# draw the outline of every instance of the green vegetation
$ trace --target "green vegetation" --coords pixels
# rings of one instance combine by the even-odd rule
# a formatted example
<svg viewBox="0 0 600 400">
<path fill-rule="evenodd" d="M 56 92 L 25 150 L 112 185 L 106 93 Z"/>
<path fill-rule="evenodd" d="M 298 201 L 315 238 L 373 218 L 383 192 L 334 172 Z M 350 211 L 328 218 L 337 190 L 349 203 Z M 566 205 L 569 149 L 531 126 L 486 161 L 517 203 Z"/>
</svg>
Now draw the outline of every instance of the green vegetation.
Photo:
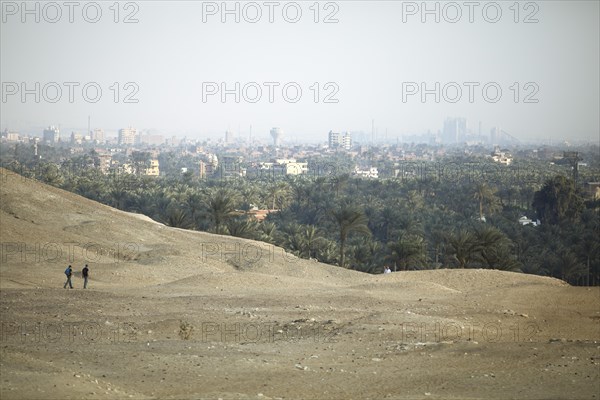
<svg viewBox="0 0 600 400">
<path fill-rule="evenodd" d="M 584 192 L 582 182 L 598 179 L 598 165 L 590 166 L 590 175 L 580 174 L 578 185 L 571 179 L 568 168 L 539 160 L 516 161 L 514 166 L 507 167 L 475 159 L 449 159 L 448 164 L 462 167 L 461 174 L 441 168 L 439 164 L 426 166 L 436 174 L 423 173 L 373 180 L 355 178 L 343 172 L 325 176 L 273 177 L 266 179 L 234 178 L 200 179 L 192 174 L 169 173 L 154 178 L 130 174 L 103 174 L 95 167 L 93 153 L 68 158 L 62 162 L 37 164 L 17 147 L 9 153 L 4 150 L 2 157 L 4 166 L 22 174 L 126 211 L 141 213 L 169 226 L 198 230 L 259 240 L 281 246 L 298 256 L 371 273 L 380 273 L 386 263 L 396 270 L 447 268 L 486 268 L 553 276 L 577 285 L 600 285 L 600 203 Z M 248 212 L 253 207 L 279 210 L 260 222 Z M 522 225 L 517 221 L 522 215 L 541 222 L 540 226 Z M 133 159 L 141 169 L 145 158 L 143 153 L 134 153 Z M 382 176 L 393 174 L 382 164 Z M 343 165 L 335 171 L 347 171 L 349 166 Z M 476 171 L 471 165 L 480 165 Z"/>
</svg>

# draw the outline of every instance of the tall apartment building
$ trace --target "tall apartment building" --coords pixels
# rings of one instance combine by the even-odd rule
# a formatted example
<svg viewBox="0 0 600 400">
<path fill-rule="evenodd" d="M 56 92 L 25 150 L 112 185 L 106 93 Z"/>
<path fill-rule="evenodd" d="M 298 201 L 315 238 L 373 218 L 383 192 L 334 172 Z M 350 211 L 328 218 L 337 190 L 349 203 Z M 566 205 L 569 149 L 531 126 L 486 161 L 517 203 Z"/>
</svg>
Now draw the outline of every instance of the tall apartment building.
<svg viewBox="0 0 600 400">
<path fill-rule="evenodd" d="M 48 128 L 43 131 L 43 141 L 47 143 L 58 143 L 60 140 L 60 136 L 59 129 L 54 126 L 49 126 Z"/>
<path fill-rule="evenodd" d="M 91 133 L 91 140 L 96 143 L 104 143 L 105 139 L 104 138 L 104 131 L 101 129 L 94 129 Z"/>
<path fill-rule="evenodd" d="M 329 148 L 335 148 L 339 147 L 340 143 L 340 133 L 331 131 L 329 131 L 328 138 L 328 144 Z"/>
<path fill-rule="evenodd" d="M 352 137 L 350 133 L 346 132 L 345 132 L 342 137 L 341 143 L 341 147 L 345 149 L 346 150 L 350 150 L 352 147 Z"/>
<path fill-rule="evenodd" d="M 118 135 L 118 144 L 121 145 L 133 145 L 135 144 L 138 137 L 138 134 L 137 129 L 129 127 L 130 128 L 124 128 L 119 130 Z"/>
<path fill-rule="evenodd" d="M 442 139 L 444 143 L 449 144 L 455 144 L 463 142 L 466 138 L 467 134 L 467 120 L 464 118 L 447 118 L 444 123 L 444 126 Z"/>
<path fill-rule="evenodd" d="M 330 131 L 328 137 L 328 144 L 330 149 L 339 148 L 343 148 L 347 150 L 350 150 L 352 146 L 352 135 L 348 132 L 344 132 L 343 134 L 336 132 Z"/>
</svg>

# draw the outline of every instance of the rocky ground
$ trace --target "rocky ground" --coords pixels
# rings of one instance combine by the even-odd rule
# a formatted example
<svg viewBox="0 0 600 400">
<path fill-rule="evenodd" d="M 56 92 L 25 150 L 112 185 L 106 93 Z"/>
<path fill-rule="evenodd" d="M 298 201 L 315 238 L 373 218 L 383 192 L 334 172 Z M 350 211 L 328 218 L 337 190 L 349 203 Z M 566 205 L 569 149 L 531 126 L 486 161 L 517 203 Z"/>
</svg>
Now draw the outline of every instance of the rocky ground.
<svg viewBox="0 0 600 400">
<path fill-rule="evenodd" d="M 477 270 L 412 271 L 373 276 L 296 258 L 268 244 L 165 227 L 141 216 L 125 213 L 1 170 L 0 227 L 1 242 L 0 285 L 1 332 L 0 345 L 0 395 L 1 399 L 138 398 L 180 398 L 433 399 L 517 398 L 522 399 L 594 399 L 600 397 L 600 288 L 572 287 L 556 279 L 499 271 Z M 75 289 L 62 289 L 67 262 L 73 264 Z M 90 263 L 91 277 L 88 290 L 83 290 L 80 269 Z"/>
</svg>

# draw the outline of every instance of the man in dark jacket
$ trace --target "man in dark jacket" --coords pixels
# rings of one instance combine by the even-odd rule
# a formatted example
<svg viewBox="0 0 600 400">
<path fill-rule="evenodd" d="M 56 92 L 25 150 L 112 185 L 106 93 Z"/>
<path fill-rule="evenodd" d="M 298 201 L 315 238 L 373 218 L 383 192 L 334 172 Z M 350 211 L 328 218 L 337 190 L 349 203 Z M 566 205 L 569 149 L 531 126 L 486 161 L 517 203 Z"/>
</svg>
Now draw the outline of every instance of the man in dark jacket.
<svg viewBox="0 0 600 400">
<path fill-rule="evenodd" d="M 87 287 L 88 277 L 89 269 L 87 263 L 84 268 L 82 270 L 82 275 L 84 280 L 84 284 L 83 288 L 86 289 Z"/>
</svg>

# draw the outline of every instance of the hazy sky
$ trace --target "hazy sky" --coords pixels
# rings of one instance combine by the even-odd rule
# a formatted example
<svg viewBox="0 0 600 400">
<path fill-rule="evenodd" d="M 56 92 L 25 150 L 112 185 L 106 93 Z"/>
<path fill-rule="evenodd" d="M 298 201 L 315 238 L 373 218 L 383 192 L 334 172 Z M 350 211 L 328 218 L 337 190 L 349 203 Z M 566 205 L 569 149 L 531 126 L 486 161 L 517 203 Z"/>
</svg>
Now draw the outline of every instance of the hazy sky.
<svg viewBox="0 0 600 400">
<path fill-rule="evenodd" d="M 421 2 L 382 1 L 290 2 L 226 2 L 230 10 L 238 9 L 239 23 L 235 14 L 223 14 L 222 2 L 180 1 L 151 1 L 121 2 L 117 16 L 113 2 L 75 2 L 70 23 L 69 8 L 61 1 L 49 6 L 44 2 L 28 2 L 32 14 L 23 14 L 22 2 L 2 2 L 1 34 L 1 129 L 30 131 L 52 124 L 61 126 L 63 132 L 85 131 L 89 114 L 92 127 L 109 131 L 128 126 L 190 137 L 222 135 L 227 128 L 246 137 L 251 124 L 253 137 L 267 137 L 270 127 L 282 127 L 288 139 L 325 139 L 328 130 L 370 132 L 373 118 L 381 138 L 387 129 L 388 138 L 441 129 L 447 116 L 465 117 L 475 132 L 481 120 L 484 135 L 495 125 L 522 139 L 568 138 L 599 140 L 599 37 L 599 1 L 482 2 L 426 2 L 431 14 L 425 14 Z M 231 93 L 221 102 L 221 82 Z M 240 103 L 235 102 L 236 81 L 239 85 Z M 435 103 L 436 82 L 439 82 L 439 103 Z M 39 7 L 39 22 L 35 22 L 35 7 Z M 137 103 L 125 103 L 128 93 Z M 31 90 L 22 101 L 22 88 Z M 422 87 L 431 91 L 421 98 Z M 87 84 L 87 101 L 81 88 Z M 137 23 L 124 23 L 126 16 Z M 327 96 L 338 103 L 325 103 Z M 38 104 L 35 83 L 39 81 Z M 70 86 L 73 90 L 72 103 L 69 98 Z M 257 99 L 257 86 L 263 94 Z M 498 87 L 503 93 L 496 100 Z M 315 104 L 316 87 L 320 95 Z M 103 91 L 96 97 L 96 87 Z M 268 98 L 273 88 L 273 102 Z"/>
</svg>

